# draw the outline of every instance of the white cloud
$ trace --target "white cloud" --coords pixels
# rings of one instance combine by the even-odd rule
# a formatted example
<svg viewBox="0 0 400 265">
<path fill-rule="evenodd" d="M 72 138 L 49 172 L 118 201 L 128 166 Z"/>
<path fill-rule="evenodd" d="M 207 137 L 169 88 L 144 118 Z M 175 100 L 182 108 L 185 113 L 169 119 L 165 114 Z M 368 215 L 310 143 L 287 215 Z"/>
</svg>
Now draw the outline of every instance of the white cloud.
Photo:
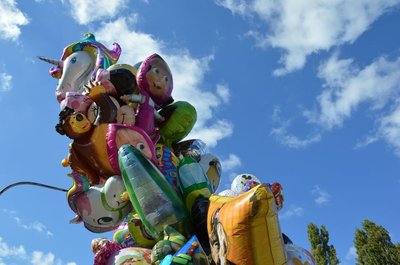
<svg viewBox="0 0 400 265">
<path fill-rule="evenodd" d="M 365 139 L 357 144 L 356 148 L 364 147 L 380 139 L 382 139 L 392 147 L 396 154 L 400 156 L 400 101 L 396 100 L 400 93 L 400 57 L 394 60 L 390 60 L 383 57 L 378 58 L 370 64 L 361 69 L 356 66 L 352 59 L 341 59 L 335 54 L 320 67 L 319 72 L 319 77 L 325 81 L 324 89 L 317 99 L 318 103 L 318 109 L 305 111 L 304 114 L 310 123 L 318 124 L 322 128 L 326 130 L 330 130 L 336 127 L 341 127 L 361 105 L 365 106 L 369 106 L 369 110 L 373 113 L 370 118 L 375 119 L 376 128 L 374 133 L 365 137 Z"/>
<path fill-rule="evenodd" d="M 384 139 L 394 150 L 395 154 L 400 157 L 400 103 L 398 100 L 397 105 L 393 111 L 379 120 L 379 127 L 377 132 L 377 136 Z"/>
<path fill-rule="evenodd" d="M 346 254 L 345 260 L 346 259 L 348 261 L 355 261 L 357 258 L 356 248 L 353 246 L 351 246 L 348 250 Z"/>
<path fill-rule="evenodd" d="M 29 19 L 22 11 L 17 8 L 16 0 L 0 0 L 0 38 L 14 41 L 18 39 L 21 33 L 20 27 L 29 23 Z"/>
<path fill-rule="evenodd" d="M 20 218 L 16 217 L 14 217 L 14 219 L 20 227 L 24 228 L 24 229 L 37 231 L 37 232 L 46 234 L 48 236 L 53 236 L 53 233 L 47 229 L 47 227 L 43 224 L 39 222 L 35 221 L 35 222 L 29 224 L 25 224 L 21 222 Z"/>
<path fill-rule="evenodd" d="M 229 156 L 226 160 L 222 160 L 221 163 L 222 169 L 228 171 L 229 171 L 233 170 L 238 167 L 241 166 L 241 161 L 239 157 L 237 155 L 233 154 L 229 154 Z"/>
<path fill-rule="evenodd" d="M 53 253 L 49 252 L 51 253 L 44 254 L 43 252 L 38 251 L 34 251 L 32 254 L 32 256 L 31 263 L 34 265 L 49 265 L 54 264 L 55 257 Z"/>
<path fill-rule="evenodd" d="M 322 189 L 317 185 L 315 185 L 311 192 L 315 197 L 314 201 L 318 206 L 322 206 L 326 204 L 330 201 L 330 197 L 331 197 L 329 193 Z"/>
<path fill-rule="evenodd" d="M 294 205 L 290 205 L 288 209 L 282 212 L 282 210 L 279 215 L 280 219 L 288 219 L 294 217 L 301 217 L 304 213 L 304 208 Z"/>
<path fill-rule="evenodd" d="M 277 141 L 281 144 L 287 147 L 296 149 L 303 148 L 315 143 L 320 142 L 321 138 L 321 135 L 317 133 L 309 136 L 303 139 L 289 133 L 287 130 L 289 123 L 282 125 L 281 127 L 273 128 L 270 133 L 271 136 L 274 136 Z"/>
<path fill-rule="evenodd" d="M 71 12 L 72 16 L 79 24 L 84 25 L 88 24 L 88 23 L 102 19 L 115 17 L 119 11 L 123 10 L 126 6 L 127 0 L 112 0 L 114 1 L 104 0 L 91 1 L 83 0 L 68 0 L 69 4 L 71 8 Z"/>
<path fill-rule="evenodd" d="M 20 246 L 17 247 L 13 246 L 9 246 L 0 236 L 0 264 L 6 264 L 5 261 L 5 260 L 10 258 L 14 259 L 15 258 L 20 259 L 24 259 L 26 256 L 26 252 L 24 247 L 20 245 Z"/>
<path fill-rule="evenodd" d="M 11 90 L 12 88 L 12 76 L 4 72 L 0 72 L 0 92 L 6 92 Z"/>
<path fill-rule="evenodd" d="M 307 117 L 309 117 L 310 121 L 319 123 L 326 128 L 330 129 L 336 126 L 341 126 L 346 118 L 350 117 L 352 113 L 361 104 L 367 102 L 372 104 L 372 109 L 376 111 L 382 109 L 399 91 L 400 85 L 400 57 L 393 61 L 381 57 L 361 70 L 356 67 L 351 59 L 339 60 L 335 54 L 325 63 L 319 68 L 319 77 L 324 80 L 326 89 L 319 95 L 318 100 L 321 112 L 317 113 L 306 112 Z"/>
<path fill-rule="evenodd" d="M 253 30 L 248 33 L 248 35 L 255 37 L 259 46 L 269 46 L 283 50 L 284 54 L 281 58 L 282 67 L 273 72 L 277 75 L 282 75 L 302 68 L 306 62 L 306 58 L 310 55 L 322 51 L 327 51 L 333 47 L 347 43 L 352 43 L 363 33 L 369 28 L 369 26 L 383 14 L 400 3 L 400 0 L 386 0 L 352 1 L 341 0 L 335 1 L 324 1 L 312 0 L 308 1 L 286 0 L 281 1 L 267 0 L 252 0 L 248 1 L 240 0 L 216 0 L 216 3 L 231 10 L 234 14 L 238 14 L 248 17 L 257 17 L 266 24 L 266 28 L 262 32 Z"/>
<path fill-rule="evenodd" d="M 218 141 L 224 138 L 231 136 L 231 135 L 233 131 L 233 126 L 231 122 L 224 120 L 218 120 L 214 123 L 213 123 L 209 126 L 203 126 L 195 125 L 192 132 L 189 134 L 187 138 L 201 139 L 203 141 L 210 147 L 214 147 L 216 146 Z"/>
<path fill-rule="evenodd" d="M 215 118 L 215 110 L 222 104 L 227 103 L 226 96 L 230 94 L 227 86 L 223 87 L 220 85 L 213 91 L 203 87 L 204 81 L 204 77 L 209 68 L 209 62 L 213 59 L 212 55 L 206 56 L 202 58 L 193 58 L 186 49 L 173 49 L 169 47 L 161 41 L 156 39 L 151 35 L 144 33 L 135 31 L 130 28 L 134 26 L 132 22 L 125 18 L 120 18 L 112 22 L 103 24 L 95 33 L 97 39 L 110 45 L 114 42 L 118 42 L 122 48 L 122 53 L 119 63 L 127 63 L 132 65 L 144 60 L 145 58 L 154 53 L 159 53 L 168 63 L 173 74 L 174 82 L 174 87 L 173 96 L 175 100 L 182 100 L 187 101 L 193 105 L 197 111 L 197 120 L 196 124 L 188 138 L 198 138 L 204 141 L 208 146 L 212 147 L 216 145 L 218 141 L 231 135 L 233 130 L 233 126 L 231 122 L 224 120 Z M 116 32 L 120 33 L 118 35 L 114 34 Z"/>
<path fill-rule="evenodd" d="M 16 222 L 18 226 L 24 229 L 28 230 L 32 230 L 36 231 L 40 233 L 43 233 L 48 236 L 53 236 L 53 233 L 47 229 L 47 227 L 43 224 L 37 221 L 27 224 L 23 223 L 21 219 L 15 214 L 18 214 L 14 211 L 9 210 L 5 209 L 1 209 L 1 211 L 7 215 Z"/>
<path fill-rule="evenodd" d="M 30 254 L 27 253 L 23 245 L 17 246 L 11 246 L 0 237 L 0 265 L 11 264 L 21 264 L 22 260 L 24 265 L 28 263 L 35 265 L 61 265 L 65 263 L 58 259 L 56 260 L 54 254 L 50 252 L 46 254 L 40 251 L 34 251 Z M 76 265 L 76 262 L 69 262 L 65 265 Z"/>
<path fill-rule="evenodd" d="M 318 133 L 314 133 L 309 135 L 303 139 L 300 138 L 288 132 L 288 128 L 289 128 L 291 124 L 291 120 L 285 120 L 281 118 L 280 108 L 275 106 L 272 118 L 273 122 L 277 124 L 277 127 L 272 128 L 270 132 L 270 136 L 272 136 L 281 144 L 287 147 L 296 149 L 303 148 L 315 143 L 319 142 L 321 139 L 321 135 Z"/>
<path fill-rule="evenodd" d="M 229 87 L 225 84 L 217 84 L 217 87 L 216 91 L 218 95 L 222 100 L 225 104 L 229 103 L 230 97 L 230 92 Z"/>
</svg>

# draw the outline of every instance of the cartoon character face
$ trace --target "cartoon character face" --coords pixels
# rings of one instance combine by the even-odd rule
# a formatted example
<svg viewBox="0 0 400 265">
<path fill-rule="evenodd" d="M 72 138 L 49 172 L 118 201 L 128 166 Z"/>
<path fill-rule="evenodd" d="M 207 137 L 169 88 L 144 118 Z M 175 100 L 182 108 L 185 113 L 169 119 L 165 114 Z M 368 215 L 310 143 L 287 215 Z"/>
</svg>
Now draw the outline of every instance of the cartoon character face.
<svg viewBox="0 0 400 265">
<path fill-rule="evenodd" d="M 153 54 L 145 59 L 138 70 L 137 81 L 139 88 L 153 100 L 157 109 L 161 106 L 173 101 L 171 95 L 173 87 L 173 83 L 172 74 L 167 63 L 163 59 L 162 57 L 157 54 Z"/>
<path fill-rule="evenodd" d="M 117 123 L 122 124 L 127 124 L 134 125 L 136 120 L 135 116 L 136 114 L 134 108 L 130 107 L 131 106 L 124 105 L 119 108 L 117 112 Z"/>
<path fill-rule="evenodd" d="M 95 58 L 87 52 L 83 51 L 78 51 L 73 53 L 64 60 L 63 65 L 63 70 L 61 78 L 58 85 L 56 89 L 56 96 L 58 101 L 60 102 L 64 99 L 67 92 L 75 92 L 82 93 L 84 90 L 84 86 L 88 81 L 91 77 L 91 72 L 94 68 L 95 64 Z"/>
<path fill-rule="evenodd" d="M 121 128 L 119 129 L 115 139 L 117 148 L 117 151 L 122 145 L 127 144 L 129 144 L 135 147 L 141 152 L 149 159 L 153 161 L 156 161 L 155 151 L 154 150 L 154 146 L 150 140 L 146 138 L 147 136 L 143 131 L 138 128 L 133 126 L 133 130 L 129 128 Z"/>
<path fill-rule="evenodd" d="M 122 178 L 118 176 L 113 176 L 109 178 L 108 178 L 104 185 L 103 189 L 102 190 L 102 194 L 104 199 L 103 204 L 106 203 L 108 208 L 109 207 L 113 209 L 118 209 L 122 207 L 127 204 L 127 202 L 123 200 L 122 201 L 121 194 L 126 191 Z"/>
<path fill-rule="evenodd" d="M 211 225 L 212 229 L 210 235 L 209 234 L 211 250 L 211 255 L 214 262 L 218 265 L 226 265 L 231 264 L 229 263 L 231 262 L 227 261 L 226 256 L 228 251 L 229 243 L 222 224 L 219 220 L 218 218 L 219 212 L 219 208 L 217 211 L 213 213 L 212 221 Z"/>
<path fill-rule="evenodd" d="M 172 75 L 168 66 L 161 58 L 157 57 L 150 62 L 150 70 L 146 73 L 146 77 L 148 82 L 149 87 L 149 91 L 152 96 L 159 97 L 161 98 L 168 93 L 172 84 Z"/>
<path fill-rule="evenodd" d="M 210 182 L 213 192 L 216 192 L 219 186 L 221 177 L 221 164 L 219 158 L 210 153 L 206 153 L 208 154 L 201 155 L 201 157 L 199 163 L 203 169 L 203 170 L 207 176 Z"/>
<path fill-rule="evenodd" d="M 78 134 L 82 134 L 88 132 L 91 128 L 91 123 L 86 116 L 81 113 L 77 112 L 79 113 L 73 113 L 68 119 L 68 123 L 73 133 Z"/>
<path fill-rule="evenodd" d="M 231 190 L 237 194 L 239 194 L 243 193 L 246 183 L 250 181 L 254 181 L 260 183 L 261 183 L 259 179 L 255 176 L 251 174 L 245 173 L 246 174 L 241 174 L 235 177 L 235 178 L 232 182 L 231 186 Z"/>
<path fill-rule="evenodd" d="M 94 232 L 103 232 L 110 231 L 118 227 L 118 226 L 123 220 L 126 215 L 131 211 L 132 207 L 129 202 L 123 202 L 121 199 L 121 194 L 126 191 L 121 177 L 117 176 L 111 176 L 104 184 L 92 186 L 86 191 L 78 195 L 76 199 L 76 211 L 87 229 Z"/>
</svg>

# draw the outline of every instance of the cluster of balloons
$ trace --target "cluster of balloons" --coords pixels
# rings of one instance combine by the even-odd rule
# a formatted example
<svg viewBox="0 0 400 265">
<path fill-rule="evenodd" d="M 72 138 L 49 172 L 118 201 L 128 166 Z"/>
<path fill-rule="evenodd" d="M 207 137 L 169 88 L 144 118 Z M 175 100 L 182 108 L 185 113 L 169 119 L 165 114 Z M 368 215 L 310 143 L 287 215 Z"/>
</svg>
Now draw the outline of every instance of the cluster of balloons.
<svg viewBox="0 0 400 265">
<path fill-rule="evenodd" d="M 60 81 L 56 89 L 56 96 L 61 108 L 55 131 L 72 139 L 67 157 L 62 162 L 63 166 L 70 167 L 73 184 L 67 195 L 68 204 L 76 216 L 71 222 L 76 223 L 82 222 L 87 229 L 96 233 L 115 231 L 113 239 L 98 238 L 92 241 L 92 249 L 95 255 L 95 264 L 245 264 L 314 264 L 311 255 L 305 255 L 305 250 L 292 245 L 288 248 L 280 229 L 277 212 L 283 205 L 282 187 L 277 183 L 263 184 L 253 175 L 241 174 L 233 181 L 231 190 L 216 194 L 221 179 L 221 167 L 219 158 L 206 151 L 206 145 L 199 139 L 183 140 L 192 129 L 197 119 L 196 110 L 189 102 L 172 99 L 173 79 L 169 66 L 160 55 L 154 53 L 135 65 L 117 64 L 122 48 L 115 42 L 111 51 L 96 40 L 93 34 L 86 34 L 84 39 L 67 46 L 59 61 L 42 57 L 38 58 L 54 65 L 49 73 Z"/>
</svg>

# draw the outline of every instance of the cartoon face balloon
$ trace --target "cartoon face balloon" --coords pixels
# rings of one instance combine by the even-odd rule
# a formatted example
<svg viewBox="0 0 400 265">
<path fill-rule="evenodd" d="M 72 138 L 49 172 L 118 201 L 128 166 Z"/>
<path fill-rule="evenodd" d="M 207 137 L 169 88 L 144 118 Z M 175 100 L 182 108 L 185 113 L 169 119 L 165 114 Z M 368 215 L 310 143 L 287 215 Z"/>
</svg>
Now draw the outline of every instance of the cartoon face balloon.
<svg viewBox="0 0 400 265">
<path fill-rule="evenodd" d="M 85 227 L 92 232 L 103 232 L 110 231 L 118 227 L 118 225 L 122 222 L 124 218 L 132 209 L 130 202 L 124 201 L 121 198 L 121 194 L 126 191 L 121 176 L 111 176 L 104 184 L 92 186 L 87 190 L 77 194 L 75 202 L 76 212 L 80 218 L 79 219 L 84 222 Z"/>
<path fill-rule="evenodd" d="M 82 93 L 84 90 L 84 86 L 88 81 L 91 77 L 91 72 L 94 68 L 95 64 L 95 58 L 91 56 L 88 52 L 82 51 L 77 51 L 66 58 L 66 59 L 63 63 L 63 73 L 58 85 L 56 89 L 56 96 L 58 101 L 61 102 L 65 97 L 67 92 L 75 92 Z"/>
<path fill-rule="evenodd" d="M 153 54 L 147 58 L 143 62 L 140 67 L 138 72 L 137 81 L 139 87 L 152 98 L 156 105 L 157 110 L 159 107 L 172 100 L 171 95 L 173 87 L 173 83 L 172 74 L 168 65 L 163 59 L 162 57 L 157 54 Z"/>
<path fill-rule="evenodd" d="M 259 179 L 255 176 L 251 174 L 245 173 L 246 174 L 241 174 L 235 177 L 236 178 L 232 181 L 231 188 L 232 191 L 237 194 L 241 194 L 242 193 L 246 183 L 249 181 L 255 181 L 259 183 L 260 183 Z"/>
</svg>

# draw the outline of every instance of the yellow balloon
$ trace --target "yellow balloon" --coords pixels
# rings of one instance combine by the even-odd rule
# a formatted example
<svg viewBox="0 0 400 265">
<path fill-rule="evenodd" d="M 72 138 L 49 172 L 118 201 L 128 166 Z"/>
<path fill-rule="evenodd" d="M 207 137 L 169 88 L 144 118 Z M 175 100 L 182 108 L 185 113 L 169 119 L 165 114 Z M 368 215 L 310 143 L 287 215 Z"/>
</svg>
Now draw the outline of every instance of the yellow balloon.
<svg viewBox="0 0 400 265">
<path fill-rule="evenodd" d="M 284 246 L 273 194 L 267 186 L 263 185 L 259 185 L 249 191 L 237 197 L 231 197 L 215 195 L 211 195 L 207 222 L 212 258 L 216 264 L 225 264 L 248 265 L 266 264 L 275 265 L 287 264 L 287 258 Z"/>
</svg>

